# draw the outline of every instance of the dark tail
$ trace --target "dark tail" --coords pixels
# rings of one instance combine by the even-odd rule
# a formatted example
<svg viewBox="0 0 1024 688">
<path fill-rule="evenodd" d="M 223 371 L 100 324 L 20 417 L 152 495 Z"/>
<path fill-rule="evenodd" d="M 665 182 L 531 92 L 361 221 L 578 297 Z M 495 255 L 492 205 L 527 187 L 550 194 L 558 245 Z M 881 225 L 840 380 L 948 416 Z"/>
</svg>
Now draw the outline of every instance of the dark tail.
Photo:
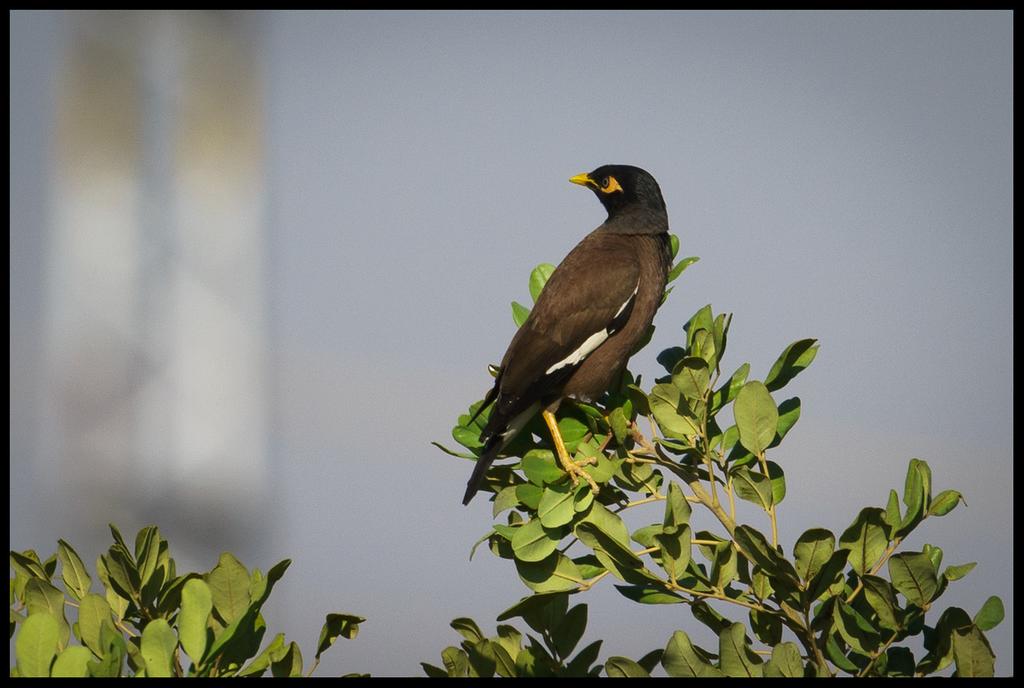
<svg viewBox="0 0 1024 688">
<path fill-rule="evenodd" d="M 485 451 L 477 460 L 476 464 L 467 484 L 467 488 L 463 500 L 463 504 L 467 505 L 478 491 L 484 480 L 487 471 L 494 459 L 495 459 L 500 448 L 500 440 L 496 435 L 492 440 L 485 445 Z"/>
</svg>

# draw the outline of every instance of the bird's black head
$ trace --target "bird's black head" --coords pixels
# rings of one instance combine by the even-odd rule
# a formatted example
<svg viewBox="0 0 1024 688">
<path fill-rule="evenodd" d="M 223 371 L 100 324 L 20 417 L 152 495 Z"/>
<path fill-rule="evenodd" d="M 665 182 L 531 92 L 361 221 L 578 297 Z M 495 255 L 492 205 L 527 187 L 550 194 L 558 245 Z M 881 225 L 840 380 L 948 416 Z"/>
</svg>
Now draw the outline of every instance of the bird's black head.
<svg viewBox="0 0 1024 688">
<path fill-rule="evenodd" d="M 609 214 L 609 219 L 613 218 L 623 210 L 632 207 L 644 208 L 659 214 L 666 214 L 666 210 L 659 186 L 653 177 L 643 169 L 628 165 L 604 165 L 588 173 L 580 174 L 570 178 L 571 182 L 591 188 Z"/>
</svg>

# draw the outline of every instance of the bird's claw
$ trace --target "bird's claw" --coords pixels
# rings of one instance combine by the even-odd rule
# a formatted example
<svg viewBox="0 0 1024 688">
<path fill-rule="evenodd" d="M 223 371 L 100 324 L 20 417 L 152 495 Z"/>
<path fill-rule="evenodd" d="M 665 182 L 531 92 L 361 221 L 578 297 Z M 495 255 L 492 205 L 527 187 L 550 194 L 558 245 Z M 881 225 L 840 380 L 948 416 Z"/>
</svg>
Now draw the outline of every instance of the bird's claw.
<svg viewBox="0 0 1024 688">
<path fill-rule="evenodd" d="M 570 477 L 575 488 L 579 483 L 579 478 L 581 477 L 588 482 L 593 493 L 597 494 L 600 488 L 589 473 L 583 470 L 583 467 L 589 465 L 596 465 L 598 459 L 593 456 L 587 457 L 578 461 L 574 461 L 566 456 L 560 458 L 563 468 Z"/>
</svg>

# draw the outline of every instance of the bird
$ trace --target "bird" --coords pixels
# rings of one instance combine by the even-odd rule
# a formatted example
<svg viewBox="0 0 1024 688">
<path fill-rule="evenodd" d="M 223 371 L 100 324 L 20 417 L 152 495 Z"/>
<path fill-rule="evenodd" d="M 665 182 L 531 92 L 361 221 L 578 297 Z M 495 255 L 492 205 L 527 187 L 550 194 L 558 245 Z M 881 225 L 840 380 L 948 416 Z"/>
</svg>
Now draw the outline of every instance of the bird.
<svg viewBox="0 0 1024 688">
<path fill-rule="evenodd" d="M 573 176 L 568 181 L 591 189 L 607 212 L 607 219 L 578 243 L 552 272 L 529 314 L 512 339 L 502 359 L 493 384 L 470 422 L 493 402 L 494 406 L 479 436 L 482 446 L 462 502 L 468 504 L 480 487 L 493 460 L 539 410 L 549 430 L 559 461 L 576 486 L 582 477 L 596 494 L 598 486 L 582 468 L 595 459 L 574 462 L 569 456 L 558 429 L 555 412 L 565 397 L 590 402 L 599 398 L 622 371 L 636 347 L 645 336 L 662 301 L 671 261 L 668 215 L 660 187 L 652 175 L 637 166 L 613 164 Z"/>
</svg>

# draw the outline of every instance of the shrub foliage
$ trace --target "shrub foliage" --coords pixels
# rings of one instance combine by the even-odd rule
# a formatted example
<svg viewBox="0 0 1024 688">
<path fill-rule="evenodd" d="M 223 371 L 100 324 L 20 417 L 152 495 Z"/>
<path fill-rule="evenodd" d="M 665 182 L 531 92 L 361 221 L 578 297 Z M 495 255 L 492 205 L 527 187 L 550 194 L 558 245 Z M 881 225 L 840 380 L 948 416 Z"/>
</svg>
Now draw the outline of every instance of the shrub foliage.
<svg viewBox="0 0 1024 688">
<path fill-rule="evenodd" d="M 499 624 L 496 636 L 486 637 L 470 618 L 451 622 L 464 640 L 442 652 L 443 667 L 423 663 L 426 674 L 435 676 L 648 675 L 658 667 L 670 676 L 923 676 L 954 666 L 956 676 L 992 676 L 995 658 L 985 634 L 1003 619 L 1001 599 L 993 596 L 973 616 L 959 607 L 939 608 L 939 599 L 951 583 L 967 575 L 975 563 L 942 566 L 943 550 L 927 543 L 917 552 L 900 547 L 924 519 L 944 517 L 964 499 L 956 489 L 934 492 L 928 463 L 912 458 L 901 494 L 891 489 L 886 505 L 864 507 L 841 534 L 811 525 L 788 547 L 778 540 L 778 520 L 787 489 L 783 466 L 770 458 L 801 416 L 798 396 L 776 400 L 785 386 L 812 363 L 819 347 L 815 339 L 799 339 L 785 348 L 762 379 L 752 379 L 746 362 L 726 376 L 721 375 L 731 317 L 704 306 L 684 326 L 685 340 L 656 356 L 666 372 L 648 388 L 628 371 L 597 405 L 566 401 L 559 407 L 559 428 L 568 450 L 579 460 L 595 458 L 596 464 L 584 468 L 600 489 L 596 494 L 584 480 L 575 486 L 554 460 L 551 438 L 538 420 L 525 428 L 504 451 L 517 461 L 491 468 L 484 489 L 492 493 L 494 523 L 482 540 L 493 554 L 510 562 L 530 593 L 497 619 L 522 618 L 536 636 Z M 606 581 L 638 605 L 683 605 L 718 637 L 718 647 L 701 648 L 681 629 L 639 660 L 613 656 L 598 665 L 599 640 L 572 655 L 586 627 L 587 604 L 567 601 Z M 469 453 L 435 445 L 452 455 L 475 460 L 481 448 L 478 436 L 489 415 L 487 408 L 471 423 L 478 401 L 461 417 L 451 434 Z M 529 288 L 535 301 L 552 267 L 544 264 L 532 272 Z M 674 281 L 696 258 L 677 261 L 669 279 Z M 519 326 L 530 310 L 513 302 L 513 318 Z M 908 645 L 920 635 L 925 653 L 916 657 Z M 713 527 L 698 526 L 693 510 L 701 510 Z"/>
<path fill-rule="evenodd" d="M 98 677 L 138 676 L 163 677 L 261 676 L 269 670 L 273 676 L 307 676 L 338 637 L 354 639 L 364 618 L 349 614 L 328 614 L 321 631 L 313 662 L 305 673 L 301 648 L 279 632 L 260 650 L 267 627 L 261 609 L 290 564 L 286 558 L 264 574 L 258 569 L 248 570 L 234 555 L 224 552 L 210 572 L 177 574 L 167 543 L 153 525 L 141 529 L 132 548 L 114 525 L 109 526 L 115 543 L 96 560 L 97 587 L 82 559 L 68 543 L 59 539 L 57 552 L 43 561 L 34 551 L 10 552 L 10 634 L 15 637 L 15 664 L 11 676 Z"/>
</svg>

